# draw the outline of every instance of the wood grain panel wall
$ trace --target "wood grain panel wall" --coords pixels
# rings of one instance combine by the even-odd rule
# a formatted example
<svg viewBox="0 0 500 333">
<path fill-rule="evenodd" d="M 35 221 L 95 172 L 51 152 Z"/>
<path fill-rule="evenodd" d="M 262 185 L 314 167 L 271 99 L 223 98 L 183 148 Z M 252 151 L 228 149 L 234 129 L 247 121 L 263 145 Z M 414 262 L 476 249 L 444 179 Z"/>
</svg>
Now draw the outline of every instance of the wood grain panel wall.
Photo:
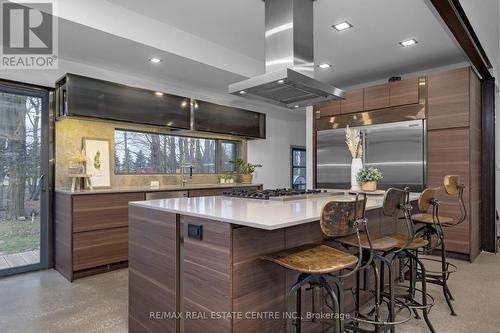
<svg viewBox="0 0 500 333">
<path fill-rule="evenodd" d="M 467 67 L 436 74 L 428 76 L 428 129 L 431 130 L 469 126 L 469 88 L 470 68 Z"/>
<path fill-rule="evenodd" d="M 72 245 L 72 198 L 70 195 L 59 193 L 55 193 L 54 230 L 54 234 L 55 269 L 71 282 L 73 279 L 72 254 L 73 243 Z"/>
<path fill-rule="evenodd" d="M 233 227 L 233 283 L 232 287 L 233 299 L 233 311 L 257 311 L 284 312 L 285 299 L 284 295 L 285 285 L 285 270 L 275 264 L 261 260 L 260 256 L 284 249 L 285 241 L 285 234 L 284 230 L 269 231 L 243 227 Z M 274 320 L 254 320 L 245 318 L 233 320 L 233 332 L 284 332 L 285 326 L 284 321 Z"/>
<path fill-rule="evenodd" d="M 138 201 L 146 199 L 144 193 L 120 193 L 118 194 L 101 194 L 73 196 L 73 209 L 74 213 L 73 222 L 73 231 L 77 232 L 127 226 L 128 224 L 128 201 Z"/>
<path fill-rule="evenodd" d="M 355 89 L 346 92 L 346 98 L 340 102 L 340 112 L 343 114 L 358 112 L 364 111 L 364 89 L 360 89 Z"/>
<path fill-rule="evenodd" d="M 398 81 L 394 81 L 389 83 L 390 89 L 390 106 L 396 106 L 412 104 L 417 104 L 419 99 L 418 86 L 418 77 Z"/>
<path fill-rule="evenodd" d="M 458 128 L 433 131 L 428 131 L 428 158 L 427 162 L 428 170 L 428 187 L 441 187 L 438 197 L 441 202 L 440 209 L 440 215 L 451 217 L 455 219 L 459 218 L 459 208 L 455 196 L 450 196 L 445 193 L 443 187 L 443 180 L 445 175 L 452 174 L 460 175 L 462 182 L 466 185 L 467 189 L 464 195 L 466 206 L 470 207 L 470 198 L 469 191 L 470 187 L 469 170 L 469 128 Z M 469 227 L 470 215 L 465 222 L 458 226 L 451 228 L 446 228 L 445 233 L 447 249 L 451 251 L 462 253 L 469 254 Z M 470 214 L 470 208 L 467 212 Z"/>
<path fill-rule="evenodd" d="M 385 108 L 390 106 L 390 102 L 389 83 L 368 87 L 364 89 L 364 110 L 371 110 Z"/>
<path fill-rule="evenodd" d="M 208 319 L 197 319 L 185 318 L 184 323 L 184 332 L 231 332 L 231 319 L 211 319 L 211 312 L 230 313 L 232 308 L 231 267 L 231 224 L 193 217 L 183 216 L 184 237 L 183 288 L 183 311 L 189 312 L 204 313 Z M 188 238 L 188 224 L 201 225 L 203 229 L 202 234 L 202 240 Z"/>
<path fill-rule="evenodd" d="M 177 267 L 177 254 L 178 243 L 177 222 L 175 214 L 131 206 L 129 210 L 129 326 L 129 332 L 133 333 L 148 332 L 176 332 L 177 324 L 176 319 L 164 318 L 150 318 L 150 312 L 177 312 L 177 297 L 176 293 L 177 281 L 176 277 Z"/>
<path fill-rule="evenodd" d="M 118 228 L 104 229 L 100 230 L 76 233 L 73 234 L 73 270 L 76 271 L 120 262 L 128 260 L 128 227 L 120 227 Z"/>
<path fill-rule="evenodd" d="M 471 80 L 470 89 L 470 146 L 470 208 L 471 212 L 470 214 L 472 222 L 470 228 L 470 258 L 472 262 L 481 252 L 481 164 L 481 91 L 481 83 L 479 79 L 472 71 L 470 75 Z"/>
</svg>

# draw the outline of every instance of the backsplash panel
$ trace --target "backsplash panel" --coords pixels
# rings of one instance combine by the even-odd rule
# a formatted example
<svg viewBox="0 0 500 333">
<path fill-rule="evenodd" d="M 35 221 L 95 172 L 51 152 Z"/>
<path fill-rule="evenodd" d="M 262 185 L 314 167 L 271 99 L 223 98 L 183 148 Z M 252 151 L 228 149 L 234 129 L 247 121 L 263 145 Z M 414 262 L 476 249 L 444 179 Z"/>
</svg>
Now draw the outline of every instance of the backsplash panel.
<svg viewBox="0 0 500 333">
<path fill-rule="evenodd" d="M 66 117 L 57 121 L 55 127 L 56 146 L 55 171 L 55 185 L 56 189 L 66 189 L 70 187 L 71 183 L 68 173 L 68 159 L 70 155 L 82 149 L 82 141 L 83 137 L 104 139 L 109 140 L 110 144 L 111 160 L 111 187 L 138 186 L 149 186 L 151 181 L 159 181 L 161 185 L 171 185 L 180 184 L 181 180 L 180 175 L 154 175 L 150 174 L 146 175 L 139 174 L 129 175 L 114 175 L 114 135 L 115 129 L 125 129 L 139 131 L 158 133 L 177 135 L 187 135 L 195 137 L 217 138 L 222 139 L 241 141 L 242 156 L 246 156 L 246 140 L 238 137 L 225 135 L 174 130 L 166 128 L 133 124 L 122 122 L 117 122 L 94 119 Z M 208 174 L 196 175 L 189 182 L 195 184 L 214 184 L 218 182 L 218 175 L 214 174 Z"/>
</svg>

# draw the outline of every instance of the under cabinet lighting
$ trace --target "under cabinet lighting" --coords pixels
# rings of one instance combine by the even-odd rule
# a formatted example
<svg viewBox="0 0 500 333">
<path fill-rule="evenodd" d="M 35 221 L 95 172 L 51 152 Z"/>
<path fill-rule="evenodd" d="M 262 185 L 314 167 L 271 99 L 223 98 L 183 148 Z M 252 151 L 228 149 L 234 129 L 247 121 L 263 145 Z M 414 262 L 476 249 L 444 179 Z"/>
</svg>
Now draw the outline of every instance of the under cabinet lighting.
<svg viewBox="0 0 500 333">
<path fill-rule="evenodd" d="M 282 84 L 285 82 L 283 81 L 285 80 L 281 79 L 277 81 L 278 84 Z"/>
<path fill-rule="evenodd" d="M 317 66 L 320 68 L 323 69 L 331 68 L 329 67 L 333 66 L 327 63 L 323 63 Z"/>
<path fill-rule="evenodd" d="M 294 105 L 294 108 L 299 108 L 299 105 Z"/>
<path fill-rule="evenodd" d="M 407 40 L 399 42 L 400 45 L 404 47 L 407 47 L 417 44 L 417 40 L 413 39 L 408 39 L 410 40 Z"/>
<path fill-rule="evenodd" d="M 342 31 L 354 27 L 348 21 L 344 21 L 337 24 L 333 25 L 333 28 L 337 30 L 338 31 Z"/>
<path fill-rule="evenodd" d="M 242 90 L 238 93 L 240 93 L 242 95 L 246 94 L 246 91 Z"/>
<path fill-rule="evenodd" d="M 160 63 L 162 60 L 158 58 L 154 57 L 155 58 L 150 58 L 149 61 L 156 64 Z"/>
<path fill-rule="evenodd" d="M 155 92 L 155 95 L 158 96 L 162 96 L 165 95 L 161 92 Z"/>
</svg>

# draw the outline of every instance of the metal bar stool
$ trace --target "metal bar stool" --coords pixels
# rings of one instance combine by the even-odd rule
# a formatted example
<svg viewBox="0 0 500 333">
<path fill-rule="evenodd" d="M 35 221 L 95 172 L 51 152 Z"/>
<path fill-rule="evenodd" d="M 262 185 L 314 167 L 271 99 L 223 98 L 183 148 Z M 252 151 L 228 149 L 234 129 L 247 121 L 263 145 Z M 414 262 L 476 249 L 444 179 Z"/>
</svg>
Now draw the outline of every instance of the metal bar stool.
<svg viewBox="0 0 500 333">
<path fill-rule="evenodd" d="M 335 332 L 344 332 L 344 325 L 340 315 L 343 310 L 342 298 L 343 290 L 339 278 L 332 274 L 340 273 L 347 268 L 353 269 L 348 275 L 352 274 L 361 268 L 361 258 L 351 254 L 323 244 L 308 244 L 263 256 L 262 259 L 271 261 L 283 267 L 301 273 L 297 281 L 289 290 L 287 296 L 287 332 L 301 332 L 301 287 L 307 284 L 314 289 L 321 288 L 325 290 L 332 303 L 333 312 L 338 315 L 334 319 Z M 359 239 L 360 227 L 367 233 L 366 225 L 367 221 L 364 214 L 366 203 L 366 194 L 361 200 L 358 195 L 354 201 L 331 201 L 324 205 L 322 209 L 320 223 L 323 234 L 328 237 L 335 235 L 341 236 L 354 235 Z M 291 313 L 294 294 L 295 295 L 297 316 L 294 321 Z M 330 284 L 334 282 L 338 291 L 338 297 Z M 361 254 L 360 240 L 359 249 Z"/>
<path fill-rule="evenodd" d="M 428 271 L 426 278 L 428 283 L 432 283 L 441 286 L 447 303 L 452 315 L 456 316 L 452 303 L 453 297 L 447 283 L 450 275 L 457 271 L 457 267 L 448 261 L 446 255 L 445 239 L 443 228 L 452 227 L 456 226 L 464 222 L 467 216 L 467 212 L 463 197 L 465 185 L 459 183 L 459 176 L 455 175 L 446 175 L 444 178 L 444 186 L 446 194 L 457 196 L 460 213 L 459 217 L 455 222 L 453 218 L 439 216 L 439 210 L 440 202 L 436 197 L 439 188 L 430 189 L 427 196 L 421 196 L 418 203 L 421 213 L 412 215 L 414 223 L 423 225 L 417 230 L 417 234 L 421 235 L 430 242 L 425 253 L 429 253 L 434 249 L 439 248 L 441 253 L 441 259 L 423 258 L 421 260 L 431 261 L 440 263 L 441 267 L 440 271 Z M 432 236 L 436 236 L 437 240 L 436 245 L 432 245 Z M 427 211 L 432 207 L 431 214 Z"/>
<path fill-rule="evenodd" d="M 373 260 L 371 264 L 374 273 L 375 291 L 374 289 L 375 303 L 373 309 L 366 315 L 360 313 L 359 304 L 359 271 L 356 276 L 355 309 L 355 316 L 354 325 L 348 328 L 353 331 L 368 332 L 380 332 L 388 330 L 395 333 L 395 326 L 408 321 L 411 317 L 411 308 L 415 309 L 417 305 L 412 297 L 398 297 L 395 292 L 394 260 L 400 257 L 400 253 L 411 257 L 410 251 L 426 246 L 427 242 L 420 238 L 416 238 L 413 225 L 410 217 L 412 208 L 409 202 L 409 191 L 392 188 L 385 193 L 383 208 L 383 214 L 388 217 L 392 217 L 396 222 L 403 215 L 406 222 L 406 234 L 400 233 L 395 233 L 387 235 L 376 235 L 372 236 L 370 248 L 366 235 L 361 234 L 361 240 L 364 251 L 371 250 L 371 256 L 380 262 L 380 270 Z M 424 317 L 431 331 L 434 332 L 427 315 L 430 306 L 427 302 L 425 280 L 422 288 L 425 292 L 423 298 L 423 308 L 418 304 L 419 308 L 423 309 Z M 346 247 L 356 245 L 352 236 L 335 239 Z M 388 314 L 387 319 L 383 320 L 380 313 L 383 303 L 387 304 Z M 358 328 L 359 322 L 375 326 L 373 331 Z M 385 292 L 385 267 L 387 267 L 389 276 L 388 292 Z M 404 310 L 408 313 L 397 320 L 395 317 Z M 422 272 L 425 274 L 425 267 Z M 392 256 L 392 261 L 388 258 Z"/>
</svg>

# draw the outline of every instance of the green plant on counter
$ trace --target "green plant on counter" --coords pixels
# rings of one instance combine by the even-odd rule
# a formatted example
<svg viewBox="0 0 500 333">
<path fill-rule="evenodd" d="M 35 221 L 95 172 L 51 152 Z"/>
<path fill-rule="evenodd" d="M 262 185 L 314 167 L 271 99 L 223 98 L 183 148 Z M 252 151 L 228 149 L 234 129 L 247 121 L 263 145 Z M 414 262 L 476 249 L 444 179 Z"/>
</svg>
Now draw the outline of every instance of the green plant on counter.
<svg viewBox="0 0 500 333">
<path fill-rule="evenodd" d="M 369 168 L 364 168 L 359 171 L 357 175 L 357 181 L 361 183 L 364 183 L 372 181 L 379 181 L 384 178 L 383 177 L 383 176 L 379 169 L 371 167 Z"/>
<path fill-rule="evenodd" d="M 231 174 L 224 174 L 220 175 L 220 178 L 226 180 L 230 180 L 234 178 L 235 177 Z"/>
<path fill-rule="evenodd" d="M 236 169 L 239 174 L 248 175 L 252 175 L 257 167 L 262 167 L 262 165 L 248 163 L 239 157 L 238 159 L 232 160 L 228 162 L 234 164 L 236 168 Z"/>
</svg>

